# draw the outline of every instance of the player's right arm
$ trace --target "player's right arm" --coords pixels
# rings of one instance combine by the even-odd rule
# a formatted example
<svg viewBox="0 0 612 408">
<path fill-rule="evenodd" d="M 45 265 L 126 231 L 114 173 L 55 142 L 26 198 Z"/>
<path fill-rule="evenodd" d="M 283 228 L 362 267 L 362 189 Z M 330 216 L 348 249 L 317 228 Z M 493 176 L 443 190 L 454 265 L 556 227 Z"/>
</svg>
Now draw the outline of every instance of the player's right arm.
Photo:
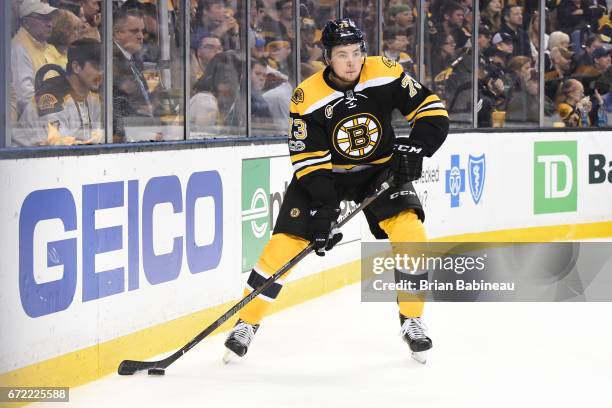
<svg viewBox="0 0 612 408">
<path fill-rule="evenodd" d="M 337 197 L 332 176 L 331 148 L 323 125 L 314 120 L 312 114 L 304 112 L 302 108 L 303 98 L 296 97 L 301 91 L 299 87 L 295 92 L 291 102 L 289 124 L 290 124 L 288 145 L 295 178 L 306 191 L 310 194 L 313 206 L 337 206 Z"/>
</svg>

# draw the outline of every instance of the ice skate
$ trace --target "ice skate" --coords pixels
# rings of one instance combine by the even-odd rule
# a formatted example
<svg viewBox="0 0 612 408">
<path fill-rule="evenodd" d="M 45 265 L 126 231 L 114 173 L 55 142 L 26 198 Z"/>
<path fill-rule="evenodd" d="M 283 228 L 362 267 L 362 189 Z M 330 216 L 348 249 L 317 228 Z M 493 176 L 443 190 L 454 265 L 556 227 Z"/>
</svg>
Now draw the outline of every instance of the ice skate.
<svg viewBox="0 0 612 408">
<path fill-rule="evenodd" d="M 408 318 L 400 314 L 400 321 L 402 325 L 400 334 L 411 349 L 412 357 L 421 364 L 425 364 L 427 359 L 427 350 L 432 349 L 432 342 L 430 338 L 425 335 L 426 327 L 420 317 L 414 318 Z"/>
<path fill-rule="evenodd" d="M 239 319 L 233 329 L 232 329 L 225 342 L 226 351 L 223 358 L 224 363 L 228 363 L 237 356 L 242 358 L 247 352 L 250 344 L 259 327 L 259 324 L 253 325 L 247 323 L 240 319 Z"/>
</svg>

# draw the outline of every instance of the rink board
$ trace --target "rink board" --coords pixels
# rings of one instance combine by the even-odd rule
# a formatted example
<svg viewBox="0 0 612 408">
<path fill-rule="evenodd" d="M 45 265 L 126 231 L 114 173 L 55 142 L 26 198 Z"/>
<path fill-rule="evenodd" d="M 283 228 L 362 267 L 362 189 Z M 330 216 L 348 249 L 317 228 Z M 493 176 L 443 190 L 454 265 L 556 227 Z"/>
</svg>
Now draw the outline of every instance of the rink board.
<svg viewBox="0 0 612 408">
<path fill-rule="evenodd" d="M 0 383 L 22 385 L 78 385 L 113 371 L 122 358 L 144 358 L 178 347 L 225 310 L 241 293 L 251 264 L 263 242 L 267 239 L 292 170 L 284 142 L 276 144 L 161 151 L 111 153 L 100 156 L 70 156 L 0 160 L 0 224 L 2 228 L 0 243 Z M 426 226 L 429 237 L 440 240 L 552 240 L 612 237 L 612 175 L 612 134 L 591 132 L 587 133 L 549 133 L 518 135 L 509 133 L 451 135 L 435 157 L 424 162 L 424 179 L 415 185 L 427 213 Z M 292 272 L 281 308 L 317 296 L 358 279 L 359 238 L 372 238 L 360 217 L 345 228 L 345 243 L 324 258 L 308 257 Z"/>
</svg>

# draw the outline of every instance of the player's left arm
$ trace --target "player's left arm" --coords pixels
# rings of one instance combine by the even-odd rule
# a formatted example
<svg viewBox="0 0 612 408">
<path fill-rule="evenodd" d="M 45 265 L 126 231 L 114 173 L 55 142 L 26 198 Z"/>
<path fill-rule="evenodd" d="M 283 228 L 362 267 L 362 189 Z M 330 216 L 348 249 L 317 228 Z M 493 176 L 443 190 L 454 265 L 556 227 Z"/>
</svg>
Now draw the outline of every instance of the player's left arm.
<svg viewBox="0 0 612 408">
<path fill-rule="evenodd" d="M 395 106 L 413 127 L 409 136 L 398 136 L 395 143 L 401 145 L 415 146 L 422 149 L 422 155 L 429 157 L 435 153 L 445 140 L 448 134 L 449 124 L 448 114 L 441 99 L 422 84 L 417 81 L 408 74 L 402 72 L 394 83 L 393 96 Z"/>
</svg>

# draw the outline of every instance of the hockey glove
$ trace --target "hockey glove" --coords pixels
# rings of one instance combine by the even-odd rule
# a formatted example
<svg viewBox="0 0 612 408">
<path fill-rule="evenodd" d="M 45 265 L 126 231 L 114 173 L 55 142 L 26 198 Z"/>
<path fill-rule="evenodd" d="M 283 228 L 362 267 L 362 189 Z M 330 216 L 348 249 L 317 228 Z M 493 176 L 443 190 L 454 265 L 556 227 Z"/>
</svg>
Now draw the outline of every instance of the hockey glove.
<svg viewBox="0 0 612 408">
<path fill-rule="evenodd" d="M 343 235 L 337 227 L 336 229 L 336 221 L 339 215 L 340 209 L 327 206 L 318 207 L 312 208 L 310 212 L 311 216 L 311 228 L 313 239 L 314 249 L 317 255 L 324 256 L 326 251 L 330 250 L 341 240 Z"/>
<path fill-rule="evenodd" d="M 419 179 L 421 177 L 422 169 L 422 162 L 424 155 L 424 149 L 418 145 L 408 144 L 399 144 L 399 143 L 394 146 L 394 155 L 392 163 L 392 169 L 394 173 L 394 183 L 396 187 L 402 186 L 406 183 Z"/>
</svg>

